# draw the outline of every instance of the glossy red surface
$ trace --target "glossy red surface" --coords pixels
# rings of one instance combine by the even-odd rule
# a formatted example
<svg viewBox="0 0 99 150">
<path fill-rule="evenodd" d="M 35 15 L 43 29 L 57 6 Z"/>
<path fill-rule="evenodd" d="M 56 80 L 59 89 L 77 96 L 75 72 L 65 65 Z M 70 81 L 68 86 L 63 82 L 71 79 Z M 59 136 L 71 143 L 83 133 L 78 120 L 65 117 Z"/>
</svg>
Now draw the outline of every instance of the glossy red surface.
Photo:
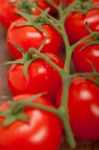
<svg viewBox="0 0 99 150">
<path fill-rule="evenodd" d="M 7 41 L 9 49 L 10 52 L 13 58 L 16 59 L 22 57 L 21 53 L 11 44 L 13 43 L 17 43 L 15 44 L 19 45 L 24 48 L 24 50 L 28 51 L 28 49 L 32 47 L 38 49 L 45 40 L 45 44 L 42 50 L 42 52 L 47 52 L 59 54 L 61 52 L 63 45 L 62 38 L 58 32 L 52 27 L 51 26 L 46 24 L 42 25 L 42 27 L 45 32 L 41 32 L 36 29 L 35 27 L 31 26 L 27 26 L 19 27 L 15 25 L 17 25 L 21 23 L 21 24 L 25 22 L 25 20 L 21 19 L 18 20 L 11 25 L 7 33 Z"/>
<path fill-rule="evenodd" d="M 29 122 L 17 121 L 16 121 L 12 124 L 9 126 L 5 128 L 1 126 L 0 127 L 0 149 L 3 150 L 9 150 L 7 149 L 14 150 L 28 150 L 26 149 L 33 150 L 58 150 L 59 146 L 61 142 L 62 134 L 62 128 L 61 123 L 58 117 L 48 112 L 40 110 L 33 108 L 29 108 L 29 106 L 27 110 L 27 107 L 24 112 L 29 118 Z M 41 97 L 37 99 L 36 98 L 35 103 L 46 105 L 52 107 L 52 105 L 48 100 Z M 22 95 L 14 98 L 15 101 L 24 100 L 30 97 L 32 95 Z M 0 112 L 3 108 L 3 110 L 9 109 L 9 105 L 5 103 L 3 106 L 0 106 Z M 0 118 L 0 121 L 2 122 L 5 120 L 2 118 Z"/>
</svg>

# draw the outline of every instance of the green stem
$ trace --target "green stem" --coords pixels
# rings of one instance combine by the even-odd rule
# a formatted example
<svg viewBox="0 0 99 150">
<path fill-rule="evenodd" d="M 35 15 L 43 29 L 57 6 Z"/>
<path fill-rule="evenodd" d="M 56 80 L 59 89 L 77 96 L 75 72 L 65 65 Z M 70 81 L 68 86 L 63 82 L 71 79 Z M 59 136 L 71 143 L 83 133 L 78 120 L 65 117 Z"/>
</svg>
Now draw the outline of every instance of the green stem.
<svg viewBox="0 0 99 150">
<path fill-rule="evenodd" d="M 67 52 L 69 48 L 70 50 L 70 45 L 69 41 L 68 36 L 65 29 L 64 24 L 61 24 L 61 30 L 62 28 L 61 34 L 65 45 L 65 49 Z"/>
<path fill-rule="evenodd" d="M 57 109 L 53 107 L 42 105 L 34 103 L 30 103 L 32 104 L 29 106 L 42 110 L 47 111 L 53 113 L 57 115 L 59 115 L 59 113 L 58 109 Z"/>
<path fill-rule="evenodd" d="M 70 75 L 70 77 L 71 79 L 76 77 L 78 76 L 91 77 L 95 77 L 93 76 L 99 77 L 99 73 L 97 72 L 93 72 L 91 73 L 77 73 Z"/>
<path fill-rule="evenodd" d="M 72 46 L 72 50 L 74 50 L 77 46 L 91 38 L 94 37 L 95 33 L 94 32 L 85 37 L 80 40 L 73 45 Z"/>
<path fill-rule="evenodd" d="M 76 143 L 73 135 L 70 127 L 69 122 L 68 123 L 66 118 L 68 118 L 67 113 L 65 113 L 62 117 L 61 119 L 63 123 L 65 134 L 67 135 L 66 138 L 67 136 L 67 141 L 72 148 L 75 148 L 76 147 Z M 70 134 L 67 133 L 72 133 Z"/>
<path fill-rule="evenodd" d="M 64 67 L 62 75 L 62 95 L 61 104 L 60 108 L 61 118 L 63 122 L 65 133 L 66 133 L 68 142 L 70 146 L 74 148 L 76 145 L 74 137 L 70 126 L 70 122 L 68 108 L 68 103 L 69 89 L 71 81 L 71 79 L 67 77 L 71 76 L 70 75 L 70 67 L 72 52 L 72 48 L 69 42 L 68 36 L 65 29 L 64 22 L 64 18 L 60 20 L 60 24 L 61 30 L 60 28 L 60 33 L 63 39 L 65 47 L 65 53 L 66 55 Z M 61 12 L 60 15 L 62 15 Z"/>
<path fill-rule="evenodd" d="M 62 81 L 63 81 L 62 95 L 62 99 L 61 103 L 60 112 L 62 113 L 61 117 L 63 118 L 61 118 L 63 122 L 65 133 L 66 133 L 68 142 L 70 146 L 74 148 L 76 145 L 75 141 L 71 128 L 70 123 L 69 112 L 68 107 L 69 93 L 69 89 L 71 81 L 69 77 L 68 79 L 66 76 L 64 76 Z"/>
<path fill-rule="evenodd" d="M 66 56 L 64 66 L 64 71 L 67 73 L 64 75 L 68 75 L 70 72 L 70 65 L 72 52 L 71 51 L 71 46 L 69 42 L 68 36 L 66 32 L 65 27 L 63 23 L 61 23 L 61 30 L 62 28 L 61 33 L 64 43 L 65 47 L 65 52 Z"/>
</svg>

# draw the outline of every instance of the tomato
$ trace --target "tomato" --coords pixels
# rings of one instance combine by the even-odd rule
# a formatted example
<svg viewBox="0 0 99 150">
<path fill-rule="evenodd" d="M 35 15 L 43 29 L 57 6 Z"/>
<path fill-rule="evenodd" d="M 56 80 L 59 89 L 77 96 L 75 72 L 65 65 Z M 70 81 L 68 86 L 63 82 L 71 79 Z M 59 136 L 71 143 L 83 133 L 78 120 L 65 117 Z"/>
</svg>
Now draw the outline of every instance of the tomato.
<svg viewBox="0 0 99 150">
<path fill-rule="evenodd" d="M 45 1 L 47 0 L 37 0 L 38 2 L 38 7 L 42 9 L 43 10 L 48 9 L 46 8 L 50 8 L 50 14 L 52 15 L 56 14 L 56 12 L 55 8 L 51 6 L 48 2 Z M 58 5 L 59 5 L 61 0 L 53 0 L 54 3 Z"/>
<path fill-rule="evenodd" d="M 78 78 L 74 78 L 70 86 L 69 93 L 68 107 L 69 109 L 70 122 L 73 133 L 74 134 L 76 138 L 84 140 L 99 140 L 99 87 L 94 84 L 94 83 L 89 80 L 88 80 L 83 77 L 76 77 Z M 58 105 L 59 105 L 60 101 L 60 97 L 57 101 Z"/>
<path fill-rule="evenodd" d="M 74 0 L 67 0 L 67 2 L 66 0 L 67 4 L 71 4 Z"/>
<path fill-rule="evenodd" d="M 94 44 L 87 46 L 85 46 L 87 44 L 91 41 L 89 40 L 83 43 L 78 46 L 77 47 L 74 51 L 72 58 L 75 68 L 77 72 L 92 72 L 94 68 L 98 73 L 99 71 L 99 44 Z M 85 47 L 84 49 L 84 45 Z"/>
<path fill-rule="evenodd" d="M 11 124 L 7 127 L 0 126 L 0 149 L 3 150 L 19 150 L 17 149 L 25 150 L 29 149 L 30 150 L 58 150 L 61 141 L 62 135 L 62 126 L 61 122 L 57 116 L 49 112 L 44 111 L 34 108 L 27 108 L 29 109 L 25 109 L 24 113 L 29 117 L 29 122 L 17 121 Z M 52 107 L 52 105 L 47 99 L 40 97 L 34 101 L 36 103 L 46 105 Z M 13 98 L 16 101 L 20 101 L 25 100 L 25 99 L 30 97 L 32 95 L 21 95 Z M 10 109 L 8 103 L 3 104 L 5 105 L 0 106 L 0 111 L 6 110 Z M 3 122 L 4 120 L 5 119 L 0 117 L 0 121 Z"/>
<path fill-rule="evenodd" d="M 20 0 L 0 0 L 0 21 L 7 29 L 11 23 L 21 17 L 16 14 L 19 12 L 19 8 L 16 8 L 18 7 L 12 5 L 11 2 L 20 2 Z M 50 12 L 52 14 L 56 13 L 56 10 L 52 7 L 48 4 L 50 3 L 48 3 L 44 0 L 38 0 L 40 1 L 36 0 L 38 3 L 38 7 L 39 7 L 44 10 L 49 7 L 51 9 Z M 54 0 L 55 3 L 59 5 L 60 0 Z M 33 11 L 36 15 L 38 12 L 38 11 L 33 9 Z M 29 0 L 30 2 L 35 0 Z"/>
<path fill-rule="evenodd" d="M 12 1 L 12 0 L 4 0 L 0 0 L 0 21 L 3 25 L 3 27 L 4 25 L 7 29 L 11 23 L 19 18 L 19 16 L 15 14 L 19 11 L 18 10 L 16 7 L 12 6 L 13 5 L 9 3 L 12 2 Z M 20 0 L 14 0 L 13 1 L 13 2 L 17 2 Z"/>
<path fill-rule="evenodd" d="M 42 32 L 36 29 L 35 27 L 31 26 L 25 26 L 21 27 L 15 26 L 21 23 L 24 23 L 25 21 L 24 19 L 20 19 L 18 20 L 13 23 L 12 24 L 9 29 L 7 35 L 7 41 L 9 49 L 10 52 L 13 58 L 16 59 L 22 57 L 21 53 L 14 47 L 12 43 L 17 43 L 15 44 L 19 45 L 24 48 L 24 50 L 28 51 L 29 48 L 33 47 L 37 49 L 41 46 L 41 45 L 45 40 L 45 44 L 42 50 L 44 52 L 49 52 L 59 54 L 60 50 L 61 51 L 63 43 L 62 40 L 62 38 L 58 32 L 51 26 L 47 24 L 42 25 L 43 30 L 45 30 L 45 32 Z"/>
<path fill-rule="evenodd" d="M 47 97 L 55 102 L 56 95 L 58 90 L 62 83 L 61 78 L 58 72 L 50 65 L 44 60 L 40 59 L 37 59 L 29 66 L 28 71 L 28 81 L 25 77 L 23 71 L 23 65 L 19 64 L 12 65 L 10 69 L 9 68 L 8 77 L 8 82 L 9 88 L 14 96 L 15 95 L 30 93 L 35 94 L 33 93 L 45 92 L 47 95 Z M 63 62 L 60 57 L 57 56 L 53 54 L 44 54 L 47 56 L 51 56 L 52 61 L 57 65 L 62 68 L 63 66 Z"/>
<path fill-rule="evenodd" d="M 75 43 L 89 34 L 89 32 L 86 28 L 85 23 L 87 22 L 89 26 L 92 31 L 99 32 L 99 9 L 91 9 L 93 10 L 89 10 L 86 14 L 82 14 L 77 12 L 73 12 L 69 15 L 68 16 L 65 22 L 65 24 L 66 32 L 67 32 L 70 43 L 73 44 Z"/>
</svg>

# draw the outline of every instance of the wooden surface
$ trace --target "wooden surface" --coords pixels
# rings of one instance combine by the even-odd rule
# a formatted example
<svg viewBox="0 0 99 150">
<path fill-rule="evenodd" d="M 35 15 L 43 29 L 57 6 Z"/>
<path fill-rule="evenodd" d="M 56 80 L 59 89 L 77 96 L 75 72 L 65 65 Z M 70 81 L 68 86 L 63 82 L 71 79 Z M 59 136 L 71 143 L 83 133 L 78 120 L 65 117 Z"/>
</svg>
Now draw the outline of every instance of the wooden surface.
<svg viewBox="0 0 99 150">
<path fill-rule="evenodd" d="M 10 91 L 8 89 L 7 83 L 6 81 L 8 69 L 8 67 L 4 65 L 4 62 L 10 60 L 11 60 L 11 58 L 8 52 L 5 40 L 6 36 L 6 32 L 4 30 L 1 26 L 0 24 L 0 103 L 1 103 L 10 97 L 11 95 Z M 99 150 L 99 142 L 91 142 L 77 141 L 77 146 L 75 150 Z M 67 145 L 64 139 L 63 142 L 63 143 L 60 149 L 61 150 L 72 150 L 69 146 L 68 148 L 68 143 Z"/>
</svg>

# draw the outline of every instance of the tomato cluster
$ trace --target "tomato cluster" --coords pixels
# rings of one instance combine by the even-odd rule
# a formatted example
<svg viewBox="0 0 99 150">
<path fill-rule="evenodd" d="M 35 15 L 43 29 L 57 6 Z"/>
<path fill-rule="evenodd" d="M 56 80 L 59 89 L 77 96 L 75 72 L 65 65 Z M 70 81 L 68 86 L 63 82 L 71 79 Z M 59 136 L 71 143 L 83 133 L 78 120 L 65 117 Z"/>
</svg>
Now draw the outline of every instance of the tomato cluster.
<svg viewBox="0 0 99 150">
<path fill-rule="evenodd" d="M 16 2 L 20 3 L 22 1 L 20 0 L 12 0 L 14 1 L 10 0 L 0 0 L 0 21 L 7 29 L 11 23 L 21 17 L 17 14 L 19 12 L 20 8 L 21 7 L 17 7 L 17 5 L 11 5 L 14 3 L 18 3 Z M 45 9 L 49 7 L 50 7 L 50 12 L 51 14 L 55 14 L 56 12 L 54 8 L 48 3 L 47 4 L 46 0 L 39 0 L 38 2 L 37 0 L 38 6 L 38 7 L 44 10 Z M 32 10 L 35 15 L 39 14 L 39 11 L 34 9 Z M 55 4 L 56 4 L 58 5 L 60 1 L 61 0 L 54 0 Z M 36 0 L 29 0 L 29 2 L 33 2 Z M 27 0 L 26 2 L 28 2 Z M 24 0 L 23 1 L 24 3 Z"/>
<path fill-rule="evenodd" d="M 55 114 L 49 111 L 30 106 L 31 102 L 23 110 L 23 107 L 30 98 L 32 96 L 39 93 L 43 93 L 42 96 L 33 99 L 31 103 L 37 104 L 41 104 L 57 110 L 61 108 L 62 104 L 64 87 L 63 79 L 64 75 L 61 73 L 64 69 L 66 60 L 68 60 L 65 54 L 64 50 L 69 51 L 67 47 L 73 50 L 71 57 L 70 68 L 70 75 L 67 71 L 68 76 L 84 74 L 83 77 L 74 76 L 70 84 L 68 94 L 68 109 L 71 129 L 75 137 L 82 140 L 99 140 L 99 131 L 98 127 L 99 123 L 99 81 L 97 76 L 90 76 L 94 71 L 97 75 L 99 72 L 99 35 L 98 37 L 99 29 L 99 0 L 93 0 L 90 4 L 90 0 L 77 3 L 70 13 L 68 13 L 70 8 L 77 0 L 63 0 L 63 5 L 61 4 L 62 0 L 55 0 L 51 2 L 44 0 L 21 0 L 0 0 L 0 23 L 7 29 L 6 40 L 9 53 L 14 61 L 9 63 L 15 63 L 17 64 L 12 64 L 8 71 L 7 78 L 9 88 L 13 97 L 12 106 L 10 101 L 5 102 L 0 108 L 0 148 L 2 150 L 10 149 L 11 150 L 33 150 L 58 150 L 62 139 L 62 128 L 63 130 L 62 120 Z M 62 12 L 61 7 L 66 10 L 68 14 L 64 20 L 64 31 L 66 35 L 66 39 L 64 40 L 60 24 L 56 25 L 52 25 L 51 18 L 53 22 L 59 19 L 62 21 L 61 15 L 58 11 Z M 45 19 L 43 18 L 44 12 L 48 17 L 49 22 L 46 23 Z M 7 127 L 2 126 L 3 123 L 9 123 Z M 68 41 L 70 45 L 66 47 L 65 41 Z M 1 111 L 4 111 L 3 118 Z M 27 115 L 28 122 L 25 120 Z M 70 80 L 67 76 L 66 80 Z"/>
</svg>

